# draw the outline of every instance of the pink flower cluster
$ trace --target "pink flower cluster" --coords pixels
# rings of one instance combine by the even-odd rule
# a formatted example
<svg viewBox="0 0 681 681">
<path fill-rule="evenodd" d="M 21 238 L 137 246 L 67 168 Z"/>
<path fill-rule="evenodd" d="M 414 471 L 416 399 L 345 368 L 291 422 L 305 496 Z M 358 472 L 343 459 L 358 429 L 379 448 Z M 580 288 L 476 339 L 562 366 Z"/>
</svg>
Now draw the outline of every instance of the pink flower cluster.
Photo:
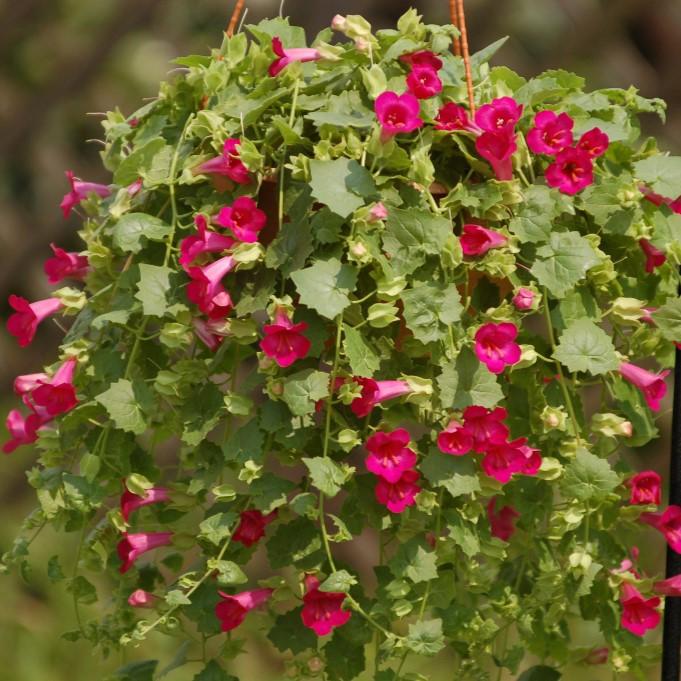
<svg viewBox="0 0 681 681">
<path fill-rule="evenodd" d="M 508 483 L 514 474 L 535 475 L 541 466 L 542 459 L 539 451 L 527 445 L 527 441 L 524 437 L 509 442 L 510 431 L 503 421 L 507 416 L 507 410 L 499 406 L 493 410 L 480 406 L 468 406 L 463 413 L 463 424 L 453 418 L 448 425 L 437 437 L 438 448 L 444 453 L 457 456 L 462 456 L 473 451 L 484 455 L 481 463 L 484 473 L 503 484 Z"/>
<path fill-rule="evenodd" d="M 438 74 L 443 65 L 442 60 L 432 52 L 424 50 L 418 52 L 402 55 L 400 61 L 410 66 L 410 72 L 406 79 L 407 87 L 410 93 L 418 99 L 428 99 L 433 97 L 441 92 L 443 85 Z"/>
<path fill-rule="evenodd" d="M 365 460 L 366 469 L 378 477 L 378 481 L 375 488 L 375 494 L 377 501 L 388 508 L 392 513 L 402 513 L 408 506 L 413 506 L 416 502 L 415 498 L 420 489 L 417 483 L 420 476 L 415 468 L 417 461 L 417 454 L 409 447 L 410 435 L 405 429 L 400 428 L 390 432 L 378 431 L 367 439 L 365 446 L 369 453 Z"/>
<path fill-rule="evenodd" d="M 574 147 L 573 127 L 575 121 L 565 113 L 556 114 L 554 111 L 546 110 L 535 114 L 534 126 L 527 134 L 527 144 L 532 153 L 553 156 L 555 161 L 549 165 L 545 173 L 547 184 L 552 187 L 558 188 L 561 192 L 572 195 L 577 193 L 593 183 L 593 161 L 607 151 L 609 144 L 608 136 L 598 128 L 594 128 L 584 133 Z"/>
</svg>

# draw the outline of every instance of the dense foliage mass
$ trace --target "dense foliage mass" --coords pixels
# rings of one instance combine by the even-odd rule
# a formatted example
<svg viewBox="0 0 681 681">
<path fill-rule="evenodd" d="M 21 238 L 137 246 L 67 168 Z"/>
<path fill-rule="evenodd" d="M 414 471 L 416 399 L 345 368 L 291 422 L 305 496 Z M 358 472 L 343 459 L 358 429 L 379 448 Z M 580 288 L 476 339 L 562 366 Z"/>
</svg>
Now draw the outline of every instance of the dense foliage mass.
<svg viewBox="0 0 681 681">
<path fill-rule="evenodd" d="M 83 253 L 54 249 L 44 269 L 51 283 L 81 279 L 84 289 L 60 288 L 53 297 L 32 303 L 14 295 L 8 330 L 27 346 L 44 318 L 74 314 L 56 363 L 14 382 L 23 406 L 9 414 L 7 452 L 35 442 L 41 454 L 28 476 L 40 503 L 3 565 L 25 564 L 29 543 L 46 523 L 80 537 L 73 576 L 54 558 L 47 571 L 73 593 L 79 627 L 67 636 L 87 639 L 104 650 L 139 643 L 155 630 L 183 641 L 173 666 L 201 657 L 197 681 L 230 680 L 229 660 L 242 653 L 241 626 L 258 626 L 281 654 L 288 678 L 354 679 L 369 665 L 378 681 L 428 678 L 411 670 L 417 656 L 451 655 L 461 679 L 488 679 L 502 668 L 531 680 L 556 679 L 567 663 L 603 664 L 639 673 L 657 654 L 641 637 L 659 624 L 661 596 L 681 594 L 679 580 L 656 581 L 637 565 L 636 536 L 649 525 L 680 552 L 681 507 L 661 508 L 661 480 L 654 471 L 631 472 L 619 454 L 657 438 L 656 420 L 681 327 L 681 301 L 677 296 L 681 243 L 681 158 L 660 154 L 653 139 L 639 142 L 638 113 L 663 113 L 663 104 L 620 89 L 585 92 L 583 78 L 555 70 L 530 80 L 488 62 L 503 40 L 472 57 L 477 112 L 467 110 L 463 61 L 449 52 L 455 28 L 426 25 L 410 10 L 394 29 L 373 33 L 362 17 L 340 17 L 307 48 L 304 31 L 279 18 L 248 27 L 208 55 L 177 59 L 181 71 L 161 87 L 159 96 L 129 117 L 114 111 L 106 117 L 104 164 L 114 175 L 111 186 L 82 182 L 71 173 L 62 211 L 82 213 Z M 581 620 L 589 622 L 603 642 L 592 650 L 573 645 L 570 633 Z M 156 660 L 124 666 L 116 679 L 153 679 Z M 352 556 L 374 545 L 374 575 L 357 574 Z M 99 621 L 82 621 L 77 605 L 99 599 L 105 612 Z M 264 546 L 271 577 L 254 579 L 251 557 Z M 331 44 L 333 30 L 349 39 Z"/>
</svg>

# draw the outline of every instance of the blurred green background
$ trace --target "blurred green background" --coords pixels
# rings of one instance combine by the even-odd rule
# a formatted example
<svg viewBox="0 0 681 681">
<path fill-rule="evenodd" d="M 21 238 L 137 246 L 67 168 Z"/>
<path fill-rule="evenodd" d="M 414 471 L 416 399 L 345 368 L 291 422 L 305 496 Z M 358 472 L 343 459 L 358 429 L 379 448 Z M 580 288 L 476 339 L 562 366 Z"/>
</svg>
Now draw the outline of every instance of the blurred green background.
<svg viewBox="0 0 681 681">
<path fill-rule="evenodd" d="M 63 170 L 72 168 L 78 177 L 108 183 L 109 179 L 98 158 L 99 116 L 92 115 L 118 106 L 126 115 L 138 107 L 142 99 L 156 95 L 158 82 L 167 76 L 174 56 L 205 52 L 219 43 L 234 4 L 229 0 L 1 0 L 0 5 L 0 250 L 5 254 L 0 272 L 0 301 L 14 292 L 36 300 L 49 292 L 41 269 L 51 240 L 64 247 L 78 247 L 76 220 L 63 220 L 58 205 L 67 188 Z M 644 121 L 646 132 L 657 135 L 664 147 L 681 152 L 681 0 L 470 0 L 466 2 L 471 48 L 473 52 L 505 34 L 511 38 L 495 59 L 530 77 L 547 68 L 566 68 L 587 76 L 592 87 L 636 85 L 643 95 L 661 97 L 670 104 L 666 127 L 651 117 Z M 16 574 L 0 579 L 0 681 L 96 681 L 122 663 L 119 657 L 104 664 L 85 647 L 60 639 L 61 633 L 75 627 L 71 597 L 48 580 L 44 567 L 49 557 L 60 552 L 67 566 L 77 538 L 69 542 L 44 532 L 33 545 L 35 571 L 25 580 Z M 305 26 L 311 35 L 329 24 L 333 14 L 363 13 L 375 27 L 390 27 L 410 5 L 417 7 L 430 23 L 448 22 L 448 0 L 426 0 L 411 3 L 387 0 L 286 0 L 284 9 L 294 22 Z M 24 515 L 33 508 L 34 498 L 24 476 L 34 457 L 26 447 L 1 461 L 0 492 L 4 521 L 0 526 L 0 554 L 7 549 Z M 12 406 L 11 383 L 15 374 L 39 371 L 45 357 L 52 357 L 61 332 L 46 324 L 31 347 L 21 351 L 7 333 L 0 334 L 0 397 L 4 413 Z M 245 681 L 283 678 L 270 648 L 253 640 L 248 647 L 250 655 L 233 670 Z M 631 458 L 634 466 L 667 470 L 669 410 L 661 418 L 667 437 Z M 247 24 L 279 13 L 280 0 L 247 0 Z M 173 643 L 158 637 L 145 650 L 129 652 L 130 657 L 161 655 L 162 664 L 174 657 Z M 648 566 L 662 565 L 661 543 L 655 542 L 643 557 Z M 567 679 L 601 679 L 596 669 L 567 672 Z M 168 681 L 193 678 L 197 665 L 167 675 Z M 451 679 L 451 667 L 432 672 L 432 679 Z M 588 632 L 580 633 L 580 644 L 589 645 Z"/>
</svg>

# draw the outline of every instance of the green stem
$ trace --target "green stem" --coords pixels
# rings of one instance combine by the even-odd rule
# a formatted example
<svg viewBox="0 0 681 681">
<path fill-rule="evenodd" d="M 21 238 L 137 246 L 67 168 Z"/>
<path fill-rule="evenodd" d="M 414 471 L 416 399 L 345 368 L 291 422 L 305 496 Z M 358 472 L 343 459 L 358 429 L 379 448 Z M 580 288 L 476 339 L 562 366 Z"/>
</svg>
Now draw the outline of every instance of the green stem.
<svg viewBox="0 0 681 681">
<path fill-rule="evenodd" d="M 444 502 L 444 488 L 441 488 L 439 493 L 438 502 L 438 509 L 436 517 L 435 536 L 435 541 L 437 542 L 441 532 L 442 506 Z M 418 615 L 418 622 L 423 619 L 430 595 L 432 580 L 427 582 L 426 589 L 421 604 Z"/>
</svg>

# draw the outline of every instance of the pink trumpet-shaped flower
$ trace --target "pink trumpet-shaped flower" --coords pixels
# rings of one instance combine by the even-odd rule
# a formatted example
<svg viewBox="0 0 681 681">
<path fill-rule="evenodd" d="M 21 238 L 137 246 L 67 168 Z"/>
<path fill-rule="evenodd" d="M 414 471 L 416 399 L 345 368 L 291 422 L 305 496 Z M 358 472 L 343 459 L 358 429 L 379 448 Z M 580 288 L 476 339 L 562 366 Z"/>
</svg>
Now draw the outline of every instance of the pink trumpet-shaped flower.
<svg viewBox="0 0 681 681">
<path fill-rule="evenodd" d="M 436 129 L 448 131 L 463 130 L 477 134 L 481 133 L 480 129 L 470 120 L 467 112 L 464 107 L 453 102 L 448 102 L 441 107 L 436 117 Z"/>
<path fill-rule="evenodd" d="M 435 54 L 431 51 L 425 50 L 415 52 L 401 55 L 398 60 L 401 62 L 409 65 L 412 67 L 426 67 L 432 69 L 430 70 L 438 71 L 442 68 L 443 64 L 442 60 Z"/>
<path fill-rule="evenodd" d="M 668 206 L 675 214 L 681 214 L 681 195 L 675 199 L 668 198 L 654 192 L 651 189 L 644 185 L 639 185 L 640 190 L 646 199 L 658 207 L 664 204 Z"/>
<path fill-rule="evenodd" d="M 647 239 L 640 239 L 638 243 L 644 253 L 646 260 L 645 270 L 647 273 L 651 273 L 658 267 L 662 265 L 666 262 L 666 256 L 664 252 L 656 247 Z"/>
<path fill-rule="evenodd" d="M 486 323 L 479 328 L 475 335 L 475 352 L 478 359 L 486 365 L 489 371 L 495 374 L 501 374 L 507 366 L 515 365 L 521 358 L 521 348 L 515 341 L 518 334 L 518 330 L 514 323 L 504 322 L 499 324 L 491 323 Z"/>
<path fill-rule="evenodd" d="M 266 602 L 274 590 L 265 588 L 242 592 L 238 594 L 232 595 L 220 591 L 218 592 L 222 599 L 215 607 L 215 613 L 221 624 L 221 631 L 226 632 L 230 631 L 241 625 L 247 615 L 250 611 Z"/>
<path fill-rule="evenodd" d="M 508 542 L 510 538 L 515 532 L 515 521 L 521 516 L 515 509 L 510 506 L 505 506 L 498 511 L 495 510 L 497 497 L 493 497 L 487 505 L 487 513 L 492 536 Z"/>
<path fill-rule="evenodd" d="M 263 326 L 264 337 L 260 342 L 260 346 L 265 355 L 272 358 L 281 367 L 288 367 L 299 359 L 305 358 L 309 352 L 312 343 L 303 333 L 308 327 L 308 323 L 302 322 L 295 325 L 284 310 L 278 310 L 275 316 L 275 323 Z"/>
<path fill-rule="evenodd" d="M 508 240 L 504 235 L 494 230 L 488 229 L 476 224 L 464 224 L 460 241 L 464 255 L 469 256 L 479 256 L 483 255 L 492 249 L 504 246 Z"/>
<path fill-rule="evenodd" d="M 22 397 L 30 394 L 35 388 L 44 383 L 49 382 L 49 376 L 45 373 L 36 373 L 34 374 L 20 375 L 16 377 L 13 383 L 13 389 L 16 394 Z"/>
<path fill-rule="evenodd" d="M 410 393 L 411 389 L 406 381 L 397 380 L 395 381 L 377 381 L 372 379 L 355 376 L 353 380 L 361 385 L 362 389 L 361 395 L 353 400 L 350 407 L 354 414 L 358 417 L 365 417 L 372 411 L 375 406 L 381 403 L 395 398 Z"/>
<path fill-rule="evenodd" d="M 661 502 L 661 478 L 659 474 L 652 470 L 646 470 L 635 475 L 626 482 L 627 486 L 631 488 L 630 504 L 639 505 L 648 505 L 653 504 L 658 506 Z"/>
<path fill-rule="evenodd" d="M 681 573 L 664 580 L 658 581 L 653 584 L 653 591 L 660 595 L 675 597 L 681 597 Z"/>
<path fill-rule="evenodd" d="M 33 443 L 38 439 L 37 431 L 44 423 L 43 419 L 36 414 L 31 414 L 25 418 L 18 410 L 11 410 L 6 419 L 6 427 L 10 434 L 11 438 L 2 447 L 3 452 L 7 454 L 11 453 L 20 446 Z"/>
<path fill-rule="evenodd" d="M 653 597 L 649 599 L 645 599 L 635 587 L 627 583 L 623 583 L 621 588 L 620 603 L 622 607 L 621 622 L 621 627 L 638 636 L 643 636 L 647 630 L 653 629 L 658 626 L 660 619 L 660 615 L 657 609 L 661 602 L 659 597 Z"/>
<path fill-rule="evenodd" d="M 155 606 L 155 602 L 161 600 L 153 594 L 142 589 L 138 589 L 133 591 L 128 598 L 128 604 L 134 608 L 152 608 Z"/>
<path fill-rule="evenodd" d="M 444 453 L 458 456 L 465 455 L 473 449 L 474 440 L 472 434 L 461 424 L 455 420 L 452 420 L 443 431 L 438 434 L 437 441 L 438 448 Z"/>
<path fill-rule="evenodd" d="M 122 575 L 129 570 L 140 556 L 147 552 L 171 543 L 172 532 L 160 532 L 156 533 L 124 533 L 122 538 L 117 545 L 117 553 L 122 563 L 119 570 Z"/>
<path fill-rule="evenodd" d="M 78 403 L 73 382 L 76 367 L 78 362 L 76 358 L 69 358 L 64 362 L 51 379 L 39 383 L 30 394 L 31 406 L 39 415 L 53 417 L 67 412 L 74 408 Z"/>
<path fill-rule="evenodd" d="M 516 136 L 511 127 L 509 130 L 502 129 L 497 132 L 483 132 L 476 140 L 476 149 L 480 156 L 489 162 L 495 174 L 497 180 L 502 181 L 508 181 L 513 179 L 513 168 L 512 157 L 517 149 Z"/>
<path fill-rule="evenodd" d="M 492 410 L 480 406 L 474 405 L 466 408 L 463 413 L 464 429 L 473 438 L 473 449 L 478 452 L 484 453 L 492 446 L 506 442 L 509 435 L 509 430 L 503 421 L 507 416 L 507 410 L 499 406 Z"/>
<path fill-rule="evenodd" d="M 581 137 L 576 146 L 587 153 L 591 158 L 597 158 L 601 156 L 607 151 L 609 144 L 609 136 L 597 127 L 584 133 Z"/>
<path fill-rule="evenodd" d="M 641 514 L 640 519 L 643 522 L 650 525 L 660 531 L 664 536 L 669 546 L 677 553 L 681 553 L 681 506 L 675 505 L 670 505 L 661 513 L 657 512 L 651 513 L 647 512 Z"/>
<path fill-rule="evenodd" d="M 84 182 L 75 178 L 73 171 L 66 171 L 66 175 L 71 186 L 71 191 L 64 196 L 60 205 L 65 218 L 68 217 L 73 208 L 77 206 L 91 194 L 95 194 L 102 198 L 110 196 L 112 192 L 107 185 L 89 182 Z"/>
<path fill-rule="evenodd" d="M 301 611 L 301 618 L 304 625 L 314 631 L 317 636 L 324 636 L 330 633 L 335 628 L 344 625 L 351 618 L 351 611 L 341 609 L 347 594 L 334 592 L 324 592 L 319 590 L 320 581 L 314 575 L 306 575 L 305 580 L 306 593 L 303 597 L 303 607 Z"/>
<path fill-rule="evenodd" d="M 480 107 L 475 114 L 475 122 L 482 131 L 495 133 L 499 131 L 508 131 L 513 129 L 519 120 L 522 114 L 523 106 L 519 104 L 511 97 L 504 97 L 495 99 L 491 102 Z"/>
<path fill-rule="evenodd" d="M 247 547 L 251 546 L 258 542 L 265 534 L 265 529 L 269 524 L 275 520 L 278 514 L 275 510 L 266 515 L 260 511 L 255 509 L 241 512 L 240 517 L 240 521 L 232 536 L 232 540 L 240 543 Z"/>
<path fill-rule="evenodd" d="M 258 233 L 265 225 L 267 221 L 267 217 L 265 213 L 258 208 L 254 200 L 249 197 L 243 196 L 236 199 L 231 206 L 223 207 L 214 222 L 222 227 L 227 228 L 233 233 L 236 238 L 245 243 L 255 243 L 258 239 Z"/>
<path fill-rule="evenodd" d="M 552 111 L 543 111 L 536 114 L 534 120 L 534 127 L 527 133 L 527 143 L 530 150 L 536 154 L 542 154 L 553 155 L 572 145 L 574 121 L 571 117 L 564 113 L 558 115 Z"/>
<path fill-rule="evenodd" d="M 377 432 L 368 438 L 365 447 L 369 453 L 365 460 L 366 468 L 372 473 L 392 484 L 396 483 L 402 476 L 405 471 L 414 467 L 417 461 L 417 457 L 414 451 L 408 447 L 410 440 L 410 435 L 405 429 L 400 428 L 390 432 Z"/>
<path fill-rule="evenodd" d="M 48 283 L 54 285 L 67 278 L 81 280 L 89 273 L 89 263 L 87 257 L 74 252 L 68 252 L 58 247 L 52 242 L 50 246 L 54 254 L 54 257 L 47 259 L 44 264 L 44 271 L 48 278 Z"/>
<path fill-rule="evenodd" d="M 189 236 L 183 239 L 180 245 L 181 254 L 179 260 L 179 264 L 187 271 L 196 259 L 205 253 L 217 253 L 230 249 L 235 243 L 233 239 L 227 236 L 208 230 L 206 217 L 200 214 L 195 216 L 194 220 L 197 230 L 197 234 Z"/>
<path fill-rule="evenodd" d="M 122 516 L 127 524 L 130 514 L 139 508 L 152 504 L 168 502 L 170 498 L 168 489 L 161 487 L 153 487 L 146 490 L 143 496 L 138 495 L 126 489 L 121 496 L 120 505 Z"/>
<path fill-rule="evenodd" d="M 379 478 L 375 490 L 375 496 L 378 502 L 388 508 L 388 510 L 394 513 L 401 513 L 408 507 L 413 506 L 416 502 L 415 498 L 421 488 L 416 484 L 420 476 L 416 470 L 406 470 L 396 482 L 391 483 L 383 478 Z"/>
<path fill-rule="evenodd" d="M 652 411 L 659 411 L 661 401 L 665 396 L 667 392 L 667 386 L 664 379 L 670 373 L 668 369 L 659 374 L 655 374 L 633 364 L 626 362 L 620 364 L 619 371 L 623 378 L 631 383 L 639 389 L 643 394 L 647 404 Z"/>
<path fill-rule="evenodd" d="M 540 451 L 527 445 L 525 438 L 521 438 L 512 442 L 511 445 L 515 445 L 524 457 L 524 460 L 520 472 L 525 475 L 532 476 L 538 472 L 542 464 L 542 457 Z"/>
<path fill-rule="evenodd" d="M 222 325 L 222 321 L 218 319 L 211 319 L 205 320 L 201 318 L 193 318 L 192 323 L 196 335 L 213 353 L 219 348 L 223 341 L 224 337 L 216 332 L 216 325 Z"/>
<path fill-rule="evenodd" d="M 20 346 L 25 347 L 31 343 L 35 335 L 38 325 L 46 318 L 54 314 L 64 306 L 60 298 L 52 297 L 31 303 L 23 297 L 10 294 L 8 303 L 16 311 L 8 318 L 7 325 L 8 332 L 16 337 Z"/>
<path fill-rule="evenodd" d="M 213 318 L 224 317 L 232 310 L 232 299 L 222 284 L 222 279 L 236 267 L 236 262 L 232 256 L 226 256 L 206 266 L 190 268 L 188 273 L 192 280 L 187 287 L 187 296 L 190 301 L 196 304 L 203 313 Z"/>
<path fill-rule="evenodd" d="M 566 148 L 556 154 L 554 162 L 545 170 L 545 176 L 548 186 L 559 189 L 560 192 L 570 195 L 574 195 L 593 183 L 593 164 L 591 156 L 585 151 L 575 148 Z"/>
<path fill-rule="evenodd" d="M 272 37 L 272 49 L 277 57 L 269 67 L 268 72 L 271 77 L 276 77 L 285 67 L 294 62 L 306 62 L 315 61 L 321 59 L 321 55 L 319 51 L 313 48 L 293 48 L 285 49 L 279 37 Z"/>
<path fill-rule="evenodd" d="M 513 304 L 517 310 L 524 311 L 532 309 L 536 295 L 531 289 L 521 287 L 517 291 L 512 300 Z"/>
<path fill-rule="evenodd" d="M 408 89 L 417 99 L 428 99 L 436 95 L 442 91 L 443 84 L 436 71 L 428 66 L 415 66 L 407 77 L 406 81 Z"/>
<path fill-rule="evenodd" d="M 392 91 L 387 91 L 378 96 L 375 102 L 375 111 L 382 130 L 382 136 L 384 140 L 400 133 L 409 133 L 421 127 L 424 122 L 419 116 L 420 112 L 419 100 L 410 93 L 399 95 Z"/>
<path fill-rule="evenodd" d="M 238 184 L 248 184 L 251 179 L 249 171 L 240 159 L 238 148 L 240 144 L 240 140 L 236 138 L 230 138 L 225 141 L 223 148 L 223 153 L 219 156 L 209 160 L 198 166 L 195 172 L 206 174 L 212 174 L 225 176 Z"/>
</svg>

